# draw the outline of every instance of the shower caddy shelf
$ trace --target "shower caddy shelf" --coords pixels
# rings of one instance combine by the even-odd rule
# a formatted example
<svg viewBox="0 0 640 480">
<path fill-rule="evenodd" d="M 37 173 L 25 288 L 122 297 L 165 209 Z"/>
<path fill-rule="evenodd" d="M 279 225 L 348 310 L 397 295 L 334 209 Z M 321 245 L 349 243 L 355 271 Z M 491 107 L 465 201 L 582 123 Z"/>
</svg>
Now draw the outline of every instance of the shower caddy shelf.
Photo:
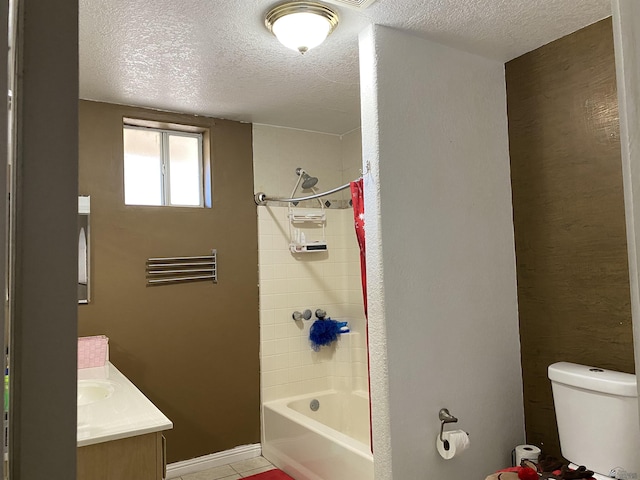
<svg viewBox="0 0 640 480">
<path fill-rule="evenodd" d="M 325 235 L 326 214 L 322 208 L 320 211 L 308 209 L 298 209 L 290 208 L 288 215 L 289 219 L 290 241 L 289 245 L 291 253 L 309 253 L 323 251 L 327 251 L 327 245 Z M 307 234 L 301 230 L 305 225 L 310 226 L 317 226 L 322 228 L 322 240 L 317 240 L 307 241 Z"/>
</svg>

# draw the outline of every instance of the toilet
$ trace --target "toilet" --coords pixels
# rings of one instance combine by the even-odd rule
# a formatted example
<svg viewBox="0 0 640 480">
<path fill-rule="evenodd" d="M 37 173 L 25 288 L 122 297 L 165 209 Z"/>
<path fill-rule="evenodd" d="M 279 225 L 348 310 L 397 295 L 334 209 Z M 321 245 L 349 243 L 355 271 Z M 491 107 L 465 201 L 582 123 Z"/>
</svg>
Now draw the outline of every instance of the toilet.
<svg viewBox="0 0 640 480">
<path fill-rule="evenodd" d="M 638 395 L 635 375 L 566 362 L 559 362 L 548 366 L 548 376 L 552 385 L 553 397 L 562 454 L 571 464 L 571 469 L 583 465 L 595 472 L 594 478 L 601 480 L 613 478 L 620 479 L 640 479 L 640 425 L 638 419 Z"/>
</svg>

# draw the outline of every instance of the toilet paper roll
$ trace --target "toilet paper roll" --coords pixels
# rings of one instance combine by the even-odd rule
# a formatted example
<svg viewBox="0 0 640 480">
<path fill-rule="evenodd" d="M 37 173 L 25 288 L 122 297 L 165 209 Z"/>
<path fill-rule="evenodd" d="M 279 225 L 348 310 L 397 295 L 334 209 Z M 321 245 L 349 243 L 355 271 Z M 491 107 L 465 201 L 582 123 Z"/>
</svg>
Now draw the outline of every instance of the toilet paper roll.
<svg viewBox="0 0 640 480">
<path fill-rule="evenodd" d="M 532 461 L 536 463 L 541 452 L 540 448 L 534 445 L 528 445 L 519 445 L 515 447 L 515 466 L 520 466 L 523 459 Z"/>
<path fill-rule="evenodd" d="M 442 437 L 444 441 L 447 441 L 449 446 L 448 451 L 445 447 L 446 443 L 440 440 L 439 435 L 436 439 L 436 445 L 438 453 L 445 459 L 450 459 L 461 454 L 465 450 L 469 447 L 469 438 L 466 432 L 459 430 L 452 430 L 443 433 Z"/>
</svg>

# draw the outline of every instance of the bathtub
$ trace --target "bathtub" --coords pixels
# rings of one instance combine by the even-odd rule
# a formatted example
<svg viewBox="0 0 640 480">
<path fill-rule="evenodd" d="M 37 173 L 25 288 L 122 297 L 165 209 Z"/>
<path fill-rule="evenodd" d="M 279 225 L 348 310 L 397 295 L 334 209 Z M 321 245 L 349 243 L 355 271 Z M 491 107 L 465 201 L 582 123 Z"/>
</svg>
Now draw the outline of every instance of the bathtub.
<svg viewBox="0 0 640 480">
<path fill-rule="evenodd" d="M 333 391 L 326 391 L 312 394 L 267 402 L 263 404 L 263 439 L 262 448 L 263 456 L 297 480 L 373 480 L 373 458 L 370 447 L 369 418 L 369 403 L 366 395 Z M 318 400 L 319 407 L 315 412 L 309 407 L 313 400 Z"/>
</svg>

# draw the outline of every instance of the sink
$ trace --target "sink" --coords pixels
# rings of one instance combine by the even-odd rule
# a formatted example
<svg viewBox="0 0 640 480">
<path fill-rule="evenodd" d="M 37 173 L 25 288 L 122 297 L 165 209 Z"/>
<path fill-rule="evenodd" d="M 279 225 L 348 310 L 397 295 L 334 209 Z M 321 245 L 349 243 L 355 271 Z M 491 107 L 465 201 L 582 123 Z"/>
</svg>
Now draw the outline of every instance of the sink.
<svg viewBox="0 0 640 480">
<path fill-rule="evenodd" d="M 108 398 L 112 396 L 115 389 L 113 384 L 109 381 L 93 380 L 78 380 L 77 397 L 77 405 L 80 406 L 88 405 Z"/>
</svg>

